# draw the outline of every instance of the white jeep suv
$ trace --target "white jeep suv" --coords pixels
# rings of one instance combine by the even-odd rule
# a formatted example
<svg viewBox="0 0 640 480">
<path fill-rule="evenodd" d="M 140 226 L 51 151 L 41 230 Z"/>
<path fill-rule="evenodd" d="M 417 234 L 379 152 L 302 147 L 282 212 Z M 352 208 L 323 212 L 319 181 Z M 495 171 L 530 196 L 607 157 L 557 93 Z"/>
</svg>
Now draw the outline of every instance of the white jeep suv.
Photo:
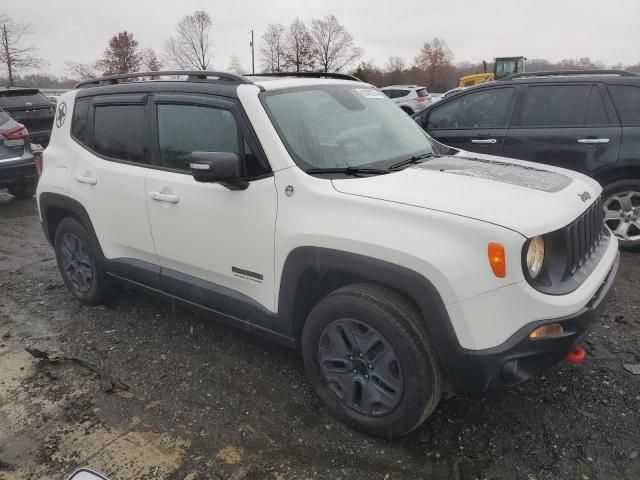
<svg viewBox="0 0 640 480">
<path fill-rule="evenodd" d="M 599 185 L 590 178 L 563 169 L 452 150 L 434 141 L 376 88 L 339 74 L 243 77 L 215 72 L 156 72 L 86 81 L 60 97 L 51 142 L 45 152 L 37 196 L 44 232 L 55 250 L 60 273 L 74 298 L 91 305 L 109 300 L 116 282 L 128 282 L 204 308 L 231 322 L 301 350 L 307 374 L 320 397 L 337 417 L 362 431 L 389 438 L 411 432 L 434 410 L 444 391 L 471 394 L 498 391 L 517 384 L 559 362 L 589 333 L 614 279 L 618 263 L 617 242 L 604 225 Z M 157 80 L 130 81 L 154 75 Z"/>
</svg>

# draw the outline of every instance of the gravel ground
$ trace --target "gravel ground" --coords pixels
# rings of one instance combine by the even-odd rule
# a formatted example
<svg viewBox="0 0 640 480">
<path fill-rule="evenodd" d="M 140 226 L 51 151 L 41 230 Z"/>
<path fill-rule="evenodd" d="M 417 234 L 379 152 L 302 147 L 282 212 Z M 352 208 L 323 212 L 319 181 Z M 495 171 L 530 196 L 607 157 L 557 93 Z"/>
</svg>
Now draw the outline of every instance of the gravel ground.
<svg viewBox="0 0 640 480">
<path fill-rule="evenodd" d="M 0 191 L 0 479 L 59 478 L 84 464 L 118 479 L 149 478 L 182 479 L 441 479 L 640 479 L 640 377 L 623 370 L 623 363 L 640 363 L 640 254 L 623 253 L 617 285 L 598 326 L 586 342 L 587 358 L 582 365 L 563 364 L 499 397 L 479 399 L 454 398 L 443 402 L 425 424 L 405 439 L 389 442 L 360 435 L 337 423 L 322 406 L 305 380 L 301 359 L 293 352 L 219 323 L 215 318 L 143 292 L 127 289 L 112 305 L 91 308 L 80 305 L 69 296 L 57 271 L 52 251 L 41 232 L 34 201 L 14 201 L 8 193 Z M 35 360 L 25 347 L 83 360 L 94 369 L 78 362 Z"/>
</svg>

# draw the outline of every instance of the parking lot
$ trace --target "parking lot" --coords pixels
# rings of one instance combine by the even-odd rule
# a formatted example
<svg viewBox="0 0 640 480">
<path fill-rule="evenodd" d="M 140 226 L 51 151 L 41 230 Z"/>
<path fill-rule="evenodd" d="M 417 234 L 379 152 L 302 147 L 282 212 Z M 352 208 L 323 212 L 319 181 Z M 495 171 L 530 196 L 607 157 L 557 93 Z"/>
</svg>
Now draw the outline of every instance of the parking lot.
<svg viewBox="0 0 640 480">
<path fill-rule="evenodd" d="M 0 479 L 61 478 L 78 466 L 90 466 L 114 478 L 265 479 L 349 478 L 405 479 L 428 478 L 477 479 L 636 479 L 640 471 L 640 377 L 624 370 L 623 364 L 640 362 L 640 254 L 623 253 L 618 281 L 601 321 L 586 343 L 587 357 L 582 365 L 563 364 L 498 398 L 445 400 L 423 426 L 403 440 L 389 442 L 358 434 L 336 422 L 323 407 L 306 380 L 298 354 L 224 325 L 212 317 L 129 288 L 111 305 L 92 308 L 79 305 L 67 292 L 59 275 L 52 250 L 42 235 L 34 200 L 16 201 L 2 190 L 0 202 Z M 36 359 L 24 349 L 29 347 L 36 356 L 63 357 L 59 362 Z"/>
</svg>

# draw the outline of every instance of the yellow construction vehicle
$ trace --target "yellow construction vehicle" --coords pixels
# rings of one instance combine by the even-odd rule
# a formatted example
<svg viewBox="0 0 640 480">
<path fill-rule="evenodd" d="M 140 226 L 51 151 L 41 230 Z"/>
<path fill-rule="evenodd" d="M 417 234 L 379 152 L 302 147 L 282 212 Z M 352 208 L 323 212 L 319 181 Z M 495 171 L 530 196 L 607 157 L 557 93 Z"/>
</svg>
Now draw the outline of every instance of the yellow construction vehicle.
<svg viewBox="0 0 640 480">
<path fill-rule="evenodd" d="M 500 57 L 494 58 L 494 67 L 493 72 L 487 72 L 487 63 L 483 61 L 484 73 L 480 73 L 463 76 L 459 80 L 459 87 L 467 87 L 502 78 L 506 76 L 518 73 L 523 73 L 525 70 L 525 66 L 526 58 L 522 56 L 516 57 Z"/>
</svg>

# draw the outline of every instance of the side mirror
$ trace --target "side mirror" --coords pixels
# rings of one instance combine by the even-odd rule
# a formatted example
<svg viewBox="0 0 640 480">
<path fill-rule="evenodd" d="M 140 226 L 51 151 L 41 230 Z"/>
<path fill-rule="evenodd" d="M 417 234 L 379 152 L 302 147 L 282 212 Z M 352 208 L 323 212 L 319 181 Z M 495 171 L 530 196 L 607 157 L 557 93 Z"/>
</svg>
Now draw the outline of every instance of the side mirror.
<svg viewBox="0 0 640 480">
<path fill-rule="evenodd" d="M 84 468 L 82 468 L 75 471 L 67 480 L 108 480 L 107 478 L 98 473 L 91 470 Z"/>
<path fill-rule="evenodd" d="M 242 165 L 240 159 L 236 153 L 226 152 L 216 152 L 196 151 L 191 153 L 190 167 L 192 175 L 196 181 L 206 183 L 218 183 L 232 190 L 242 190 L 247 188 L 249 184 L 246 180 L 242 178 Z"/>
</svg>

